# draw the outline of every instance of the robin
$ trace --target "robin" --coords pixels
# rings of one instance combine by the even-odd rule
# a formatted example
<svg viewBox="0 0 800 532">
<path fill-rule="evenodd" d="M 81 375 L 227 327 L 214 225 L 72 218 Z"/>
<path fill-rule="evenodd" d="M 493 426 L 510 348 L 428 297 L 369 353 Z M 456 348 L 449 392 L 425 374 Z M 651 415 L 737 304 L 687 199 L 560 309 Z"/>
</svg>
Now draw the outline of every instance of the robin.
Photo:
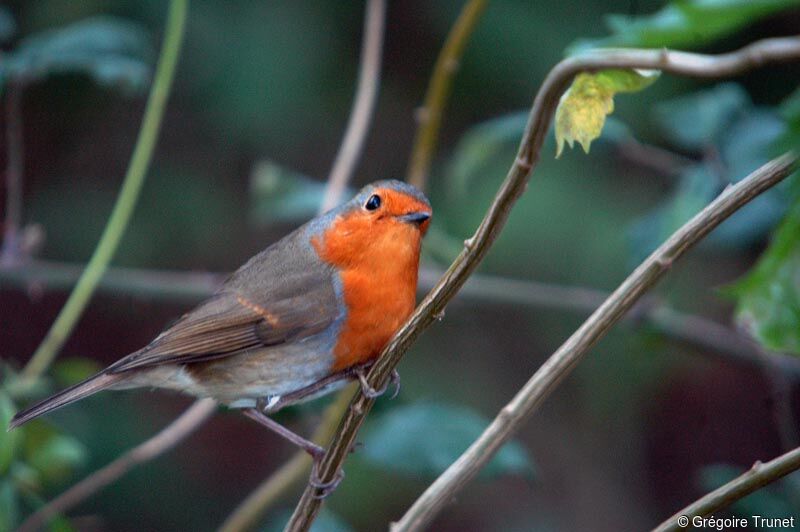
<svg viewBox="0 0 800 532">
<path fill-rule="evenodd" d="M 369 388 L 363 373 L 414 309 L 421 242 L 432 214 L 429 201 L 417 188 L 402 182 L 387 179 L 364 187 L 352 200 L 312 220 L 250 259 L 226 280 L 214 295 L 180 318 L 145 347 L 122 358 L 99 373 L 14 415 L 9 430 L 41 415 L 102 390 L 146 387 L 176 390 L 198 397 L 209 397 L 243 413 L 308 451 L 317 465 L 325 450 L 282 426 L 267 416 L 283 407 L 323 395 L 357 378 L 365 394 L 373 396 L 384 392 Z"/>
</svg>

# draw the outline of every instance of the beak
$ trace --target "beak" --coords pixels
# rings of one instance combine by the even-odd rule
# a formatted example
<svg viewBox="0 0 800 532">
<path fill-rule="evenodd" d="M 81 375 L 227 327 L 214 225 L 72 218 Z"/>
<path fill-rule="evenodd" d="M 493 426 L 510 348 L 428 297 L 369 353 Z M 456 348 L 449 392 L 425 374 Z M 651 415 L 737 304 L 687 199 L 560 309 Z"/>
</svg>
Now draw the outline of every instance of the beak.
<svg viewBox="0 0 800 532">
<path fill-rule="evenodd" d="M 402 222 L 415 224 L 419 225 L 431 218 L 431 213 L 427 212 L 413 212 L 403 215 L 399 216 L 396 218 Z"/>
</svg>

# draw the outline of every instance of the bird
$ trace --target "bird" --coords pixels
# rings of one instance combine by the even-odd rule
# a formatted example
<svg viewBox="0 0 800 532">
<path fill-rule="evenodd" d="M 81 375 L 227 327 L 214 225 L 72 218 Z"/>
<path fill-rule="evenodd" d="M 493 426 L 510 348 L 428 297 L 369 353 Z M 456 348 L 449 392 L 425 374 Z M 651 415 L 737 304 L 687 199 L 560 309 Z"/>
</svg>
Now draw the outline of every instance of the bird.
<svg viewBox="0 0 800 532">
<path fill-rule="evenodd" d="M 150 388 L 174 390 L 200 398 L 208 397 L 244 414 L 309 452 L 317 466 L 325 450 L 279 424 L 268 416 L 286 406 L 313 399 L 358 379 L 364 393 L 373 397 L 385 391 L 370 388 L 363 374 L 415 308 L 421 242 L 432 218 L 431 202 L 415 186 L 396 180 L 384 180 L 365 186 L 349 201 L 308 222 L 251 258 L 222 283 L 212 296 L 181 317 L 146 346 L 126 356 L 96 374 L 17 413 L 9 423 L 10 430 L 44 414 L 103 390 Z M 336 487 L 317 482 L 320 489 Z"/>
</svg>

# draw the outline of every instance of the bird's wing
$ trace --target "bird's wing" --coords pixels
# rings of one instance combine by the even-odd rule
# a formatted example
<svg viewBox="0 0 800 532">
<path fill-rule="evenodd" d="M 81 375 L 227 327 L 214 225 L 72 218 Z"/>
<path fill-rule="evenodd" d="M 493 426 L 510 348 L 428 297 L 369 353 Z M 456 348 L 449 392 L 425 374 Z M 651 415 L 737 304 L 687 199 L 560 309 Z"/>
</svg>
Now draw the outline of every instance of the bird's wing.
<svg viewBox="0 0 800 532">
<path fill-rule="evenodd" d="M 213 297 L 185 315 L 146 347 L 122 359 L 107 369 L 113 373 L 145 368 L 170 363 L 192 363 L 227 357 L 249 349 L 282 344 L 319 333 L 331 325 L 338 315 L 336 296 L 329 272 L 314 268 L 284 273 L 279 280 L 262 282 L 260 286 L 244 286 L 236 281 L 236 275 Z"/>
</svg>

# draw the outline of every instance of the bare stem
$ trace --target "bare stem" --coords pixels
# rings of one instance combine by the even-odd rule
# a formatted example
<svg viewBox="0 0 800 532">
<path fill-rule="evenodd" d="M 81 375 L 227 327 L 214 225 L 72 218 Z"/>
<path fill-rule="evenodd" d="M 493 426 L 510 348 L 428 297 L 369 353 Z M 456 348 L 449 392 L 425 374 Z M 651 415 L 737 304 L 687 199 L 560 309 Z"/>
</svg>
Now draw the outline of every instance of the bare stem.
<svg viewBox="0 0 800 532">
<path fill-rule="evenodd" d="M 482 434 L 420 497 L 392 528 L 393 532 L 419 530 L 426 526 L 480 470 L 573 369 L 588 352 L 635 303 L 667 273 L 674 262 L 729 216 L 759 194 L 773 186 L 789 175 L 797 165 L 797 156 L 788 154 L 766 164 L 735 185 L 728 188 L 715 200 L 677 231 L 639 266 L 540 368 L 503 409 Z"/>
<path fill-rule="evenodd" d="M 406 180 L 420 189 L 424 191 L 433 156 L 437 147 L 442 118 L 455 75 L 458 71 L 465 48 L 487 5 L 489 0 L 469 0 L 464 6 L 459 16 L 450 31 L 444 45 L 437 58 L 425 97 L 423 106 L 417 110 L 418 125 L 410 158 L 410 162 Z"/>
<path fill-rule="evenodd" d="M 0 254 L 0 262 L 7 264 L 12 264 L 20 260 L 20 234 L 22 211 L 22 188 L 24 156 L 22 113 L 22 107 L 23 83 L 13 81 L 8 84 L 6 99 L 6 111 L 7 125 L 6 129 L 7 145 L 6 192 L 6 212 L 2 250 Z"/>
<path fill-rule="evenodd" d="M 158 457 L 174 447 L 193 432 L 215 412 L 216 402 L 211 399 L 203 399 L 196 402 L 180 416 L 158 433 L 71 487 L 31 515 L 19 528 L 17 532 L 32 532 L 40 529 L 53 517 L 66 511 L 109 485 L 137 466 Z"/>
<path fill-rule="evenodd" d="M 724 357 L 726 361 L 760 368 L 767 362 L 794 378 L 800 378 L 800 359 L 779 353 L 770 353 L 766 359 L 753 340 L 731 328 L 703 317 L 681 312 L 659 301 L 642 302 L 643 309 L 641 313 L 633 311 L 637 319 L 644 319 L 662 335 L 703 348 L 703 354 L 714 353 Z M 589 288 L 507 278 L 486 274 L 473 274 L 458 294 L 460 299 L 507 303 L 537 308 L 558 309 L 579 313 L 590 313 L 600 305 L 609 294 L 605 291 Z M 170 271 L 127 268 L 108 268 L 98 286 L 98 292 L 180 304 L 193 304 L 211 296 L 225 277 L 224 273 Z M 8 290 L 16 287 L 39 293 L 50 290 L 67 290 L 73 286 L 83 270 L 80 265 L 45 261 L 31 261 L 21 265 L 0 266 L 0 290 Z M 443 273 L 439 269 L 421 268 L 418 288 L 423 294 L 431 290 Z"/>
<path fill-rule="evenodd" d="M 566 59 L 558 64 L 548 75 L 536 96 L 516 159 L 475 234 L 465 242 L 465 247 L 438 283 L 387 345 L 367 376 L 369 384 L 376 389 L 383 386 L 403 355 L 420 334 L 443 312 L 446 305 L 458 291 L 483 258 L 507 220 L 512 206 L 525 190 L 528 176 L 536 164 L 560 97 L 576 74 L 583 71 L 594 71 L 609 68 L 633 68 L 656 69 L 680 75 L 709 78 L 732 76 L 750 69 L 770 63 L 800 58 L 800 37 L 760 40 L 733 53 L 712 56 L 662 50 L 608 50 Z M 320 476 L 323 482 L 332 480 L 345 460 L 359 430 L 374 401 L 360 394 L 355 398 L 322 462 Z M 300 500 L 286 530 L 307 530 L 323 505 L 315 488 L 308 486 Z M 428 519 L 435 515 L 443 502 L 439 500 L 432 513 L 424 512 Z M 465 478 L 460 476 L 465 484 L 471 477 L 472 473 Z M 456 490 L 464 484 L 459 483 L 450 489 Z M 492 446 L 485 448 L 490 456 Z"/>
<path fill-rule="evenodd" d="M 188 0 L 173 0 L 170 4 L 166 25 L 164 41 L 136 145 L 121 189 L 113 210 L 98 244 L 78 283 L 42 342 L 23 370 L 22 377 L 27 381 L 33 381 L 47 369 L 67 339 L 84 310 L 100 279 L 108 266 L 125 231 L 138 199 L 158 136 L 172 82 L 184 32 Z"/>
<path fill-rule="evenodd" d="M 218 532 L 241 532 L 255 528 L 266 510 L 282 495 L 293 486 L 299 483 L 310 472 L 311 460 L 308 454 L 303 451 L 299 451 L 279 469 L 272 474 L 247 497 L 227 518 L 220 528 Z M 321 443 L 329 441 L 333 435 L 343 412 L 346 408 L 355 389 L 355 383 L 342 390 L 338 394 L 335 401 L 326 408 L 321 422 L 312 438 L 312 442 Z"/>
<path fill-rule="evenodd" d="M 368 0 L 366 8 L 360 67 L 356 93 L 345 135 L 328 179 L 327 187 L 320 211 L 327 211 L 338 203 L 350 179 L 362 149 L 371 121 L 379 87 L 382 51 L 385 26 L 386 0 Z"/>
<path fill-rule="evenodd" d="M 706 516 L 726 507 L 738 500 L 766 485 L 800 468 L 800 446 L 766 463 L 757 462 L 745 473 L 706 495 L 679 511 L 655 528 L 654 532 L 680 531 L 691 527 L 693 516 Z M 683 525 L 678 524 L 684 517 L 688 521 Z"/>
<path fill-rule="evenodd" d="M 320 213 L 327 211 L 339 202 L 353 173 L 369 130 L 380 83 L 381 60 L 385 30 L 386 0 L 368 0 L 366 5 L 359 74 L 353 105 L 343 140 L 328 178 L 325 194 L 319 209 Z M 221 526 L 221 530 L 229 532 L 252 529 L 265 510 L 286 490 L 305 476 L 310 469 L 310 459 L 304 451 L 300 450 L 278 470 L 273 473 L 240 504 Z M 312 439 L 317 442 L 329 440 L 347 404 L 347 390 L 342 390 L 334 403 L 329 406 L 321 423 Z"/>
</svg>

